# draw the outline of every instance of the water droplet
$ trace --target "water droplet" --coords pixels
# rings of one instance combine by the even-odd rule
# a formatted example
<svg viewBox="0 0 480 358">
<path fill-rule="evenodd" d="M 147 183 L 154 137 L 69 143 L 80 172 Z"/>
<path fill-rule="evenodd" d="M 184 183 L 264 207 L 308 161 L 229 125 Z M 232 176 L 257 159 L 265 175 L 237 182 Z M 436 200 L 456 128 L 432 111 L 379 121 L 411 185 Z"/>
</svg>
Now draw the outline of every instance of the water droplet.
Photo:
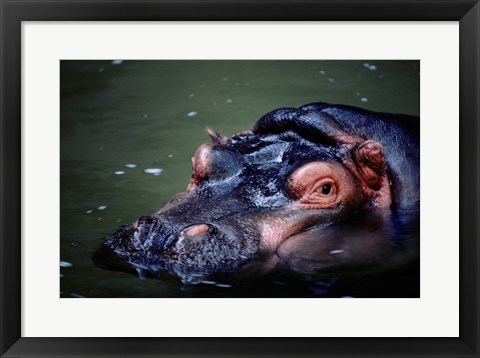
<svg viewBox="0 0 480 358">
<path fill-rule="evenodd" d="M 73 265 L 72 263 L 65 261 L 60 261 L 60 267 L 66 268 L 68 267 L 72 267 Z"/>
<path fill-rule="evenodd" d="M 112 63 L 114 65 L 118 65 L 123 63 L 123 60 L 113 60 Z"/>
<path fill-rule="evenodd" d="M 107 205 L 102 205 L 98 207 L 97 206 L 97 210 L 101 210 L 100 211 L 107 209 Z"/>
<path fill-rule="evenodd" d="M 93 210 L 86 210 L 86 214 L 89 214 L 93 212 Z"/>
<path fill-rule="evenodd" d="M 335 79 L 333 78 L 329 78 L 327 79 L 330 83 L 334 83 L 335 81 Z"/>
<path fill-rule="evenodd" d="M 130 168 L 135 168 L 138 166 L 135 164 L 126 164 L 125 167 Z"/>
<path fill-rule="evenodd" d="M 198 113 L 196 111 L 192 111 L 188 113 L 187 116 L 190 117 L 196 116 Z"/>
<path fill-rule="evenodd" d="M 216 283 L 215 281 L 204 280 L 200 281 L 200 282 L 204 284 L 215 285 Z"/>
<path fill-rule="evenodd" d="M 323 70 L 321 70 L 318 72 L 322 75 L 325 75 L 327 73 Z"/>
<path fill-rule="evenodd" d="M 137 267 L 136 269 L 138 276 L 141 280 L 144 280 L 146 276 L 145 274 L 145 270 L 141 268 L 139 268 Z"/>
<path fill-rule="evenodd" d="M 228 288 L 233 287 L 231 285 L 227 284 L 216 284 L 217 287 L 226 288 Z"/>
<path fill-rule="evenodd" d="M 228 103 L 232 103 L 233 102 L 232 99 L 227 99 L 226 102 Z"/>
<path fill-rule="evenodd" d="M 160 175 L 163 170 L 164 169 L 156 168 L 148 168 L 144 170 L 144 173 L 148 174 L 159 175 Z"/>
<path fill-rule="evenodd" d="M 361 100 L 361 102 L 368 102 L 368 99 L 365 97 L 363 97 L 359 100 Z"/>
<path fill-rule="evenodd" d="M 115 171 L 114 174 L 117 175 L 122 175 L 126 173 L 123 171 Z"/>
</svg>

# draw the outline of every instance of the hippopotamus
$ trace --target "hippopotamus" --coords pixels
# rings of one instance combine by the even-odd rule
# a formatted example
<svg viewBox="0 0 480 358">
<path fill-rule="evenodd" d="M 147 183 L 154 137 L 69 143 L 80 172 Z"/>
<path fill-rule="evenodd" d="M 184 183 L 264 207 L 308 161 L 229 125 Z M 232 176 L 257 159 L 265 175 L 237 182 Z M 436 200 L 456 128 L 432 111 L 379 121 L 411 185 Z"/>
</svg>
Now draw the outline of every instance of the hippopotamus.
<svg viewBox="0 0 480 358">
<path fill-rule="evenodd" d="M 374 112 L 349 106 L 323 103 L 312 103 L 296 108 L 280 108 L 265 114 L 249 129 L 228 137 L 209 129 L 210 143 L 200 145 L 192 159 L 192 175 L 184 192 L 174 195 L 158 212 L 140 217 L 136 222 L 122 227 L 104 242 L 93 259 L 100 267 L 135 271 L 142 275 L 157 277 L 161 274 L 179 277 L 184 284 L 193 284 L 214 276 L 226 277 L 249 271 L 268 272 L 279 268 L 302 272 L 347 272 L 386 263 L 395 265 L 418 257 L 418 242 L 410 243 L 412 237 L 418 237 L 420 180 L 419 117 L 409 115 Z"/>
</svg>

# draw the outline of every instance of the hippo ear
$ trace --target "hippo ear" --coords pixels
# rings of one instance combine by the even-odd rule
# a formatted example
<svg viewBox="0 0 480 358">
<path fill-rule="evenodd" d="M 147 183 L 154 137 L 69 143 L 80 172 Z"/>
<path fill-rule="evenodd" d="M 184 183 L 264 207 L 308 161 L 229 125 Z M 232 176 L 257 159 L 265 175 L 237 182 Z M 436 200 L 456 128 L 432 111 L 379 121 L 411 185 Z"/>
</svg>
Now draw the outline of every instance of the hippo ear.
<svg viewBox="0 0 480 358">
<path fill-rule="evenodd" d="M 372 140 L 367 140 L 358 146 L 354 151 L 354 159 L 358 167 L 360 173 L 369 189 L 367 192 L 374 202 L 377 207 L 387 207 L 391 205 L 391 199 L 390 180 L 388 176 L 384 154 L 383 147 L 380 143 Z"/>
<path fill-rule="evenodd" d="M 210 128 L 206 128 L 207 132 L 211 139 L 213 144 L 216 144 L 221 145 L 226 144 L 226 143 L 228 139 L 227 137 L 215 131 Z"/>
<path fill-rule="evenodd" d="M 354 157 L 362 175 L 370 188 L 378 189 L 381 184 L 382 177 L 386 175 L 386 168 L 383 147 L 380 143 L 372 140 L 367 140 L 358 146 L 354 152 Z"/>
</svg>

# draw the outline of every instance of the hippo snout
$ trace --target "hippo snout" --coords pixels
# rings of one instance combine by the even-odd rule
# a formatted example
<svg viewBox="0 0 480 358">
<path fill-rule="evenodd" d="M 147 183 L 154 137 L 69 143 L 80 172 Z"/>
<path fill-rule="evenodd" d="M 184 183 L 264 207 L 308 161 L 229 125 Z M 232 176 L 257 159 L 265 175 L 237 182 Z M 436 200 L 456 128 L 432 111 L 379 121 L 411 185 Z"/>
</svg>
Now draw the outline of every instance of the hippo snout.
<svg viewBox="0 0 480 358">
<path fill-rule="evenodd" d="M 162 252 L 170 248 L 180 240 L 193 241 L 199 241 L 212 239 L 219 234 L 219 230 L 213 225 L 208 223 L 198 223 L 186 225 L 180 225 L 170 222 L 164 218 L 156 216 L 141 216 L 132 226 L 133 231 L 129 239 L 137 251 L 149 251 L 153 248 L 158 252 Z"/>
</svg>

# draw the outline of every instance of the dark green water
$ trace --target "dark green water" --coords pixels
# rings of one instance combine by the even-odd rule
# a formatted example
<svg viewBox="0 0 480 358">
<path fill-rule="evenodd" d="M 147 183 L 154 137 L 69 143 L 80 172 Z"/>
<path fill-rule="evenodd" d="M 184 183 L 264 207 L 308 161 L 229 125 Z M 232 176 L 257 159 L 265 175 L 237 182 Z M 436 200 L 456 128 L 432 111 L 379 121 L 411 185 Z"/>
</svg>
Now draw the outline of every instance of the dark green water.
<svg viewBox="0 0 480 358">
<path fill-rule="evenodd" d="M 208 127 L 228 135 L 248 128 L 263 114 L 280 107 L 296 107 L 318 101 L 351 105 L 372 110 L 419 115 L 420 98 L 419 93 L 419 61 L 126 61 L 116 64 L 111 61 L 61 61 L 61 260 L 67 262 L 60 269 L 60 297 L 200 297 L 207 296 L 230 297 L 266 296 L 283 297 L 370 295 L 385 295 L 408 296 L 411 292 L 409 287 L 382 293 L 382 282 L 392 280 L 383 276 L 359 282 L 342 281 L 339 285 L 336 278 L 317 280 L 307 277 L 270 280 L 254 286 L 247 284 L 226 288 L 209 285 L 184 286 L 176 280 L 166 281 L 140 278 L 126 273 L 102 270 L 93 264 L 91 255 L 104 239 L 121 225 L 133 222 L 141 215 L 148 215 L 159 208 L 174 194 L 184 190 L 191 175 L 191 157 L 199 145 L 210 141 L 204 129 Z M 160 175 L 146 174 L 145 169 L 161 169 Z M 135 168 L 127 168 L 126 164 L 136 164 Z"/>
</svg>

